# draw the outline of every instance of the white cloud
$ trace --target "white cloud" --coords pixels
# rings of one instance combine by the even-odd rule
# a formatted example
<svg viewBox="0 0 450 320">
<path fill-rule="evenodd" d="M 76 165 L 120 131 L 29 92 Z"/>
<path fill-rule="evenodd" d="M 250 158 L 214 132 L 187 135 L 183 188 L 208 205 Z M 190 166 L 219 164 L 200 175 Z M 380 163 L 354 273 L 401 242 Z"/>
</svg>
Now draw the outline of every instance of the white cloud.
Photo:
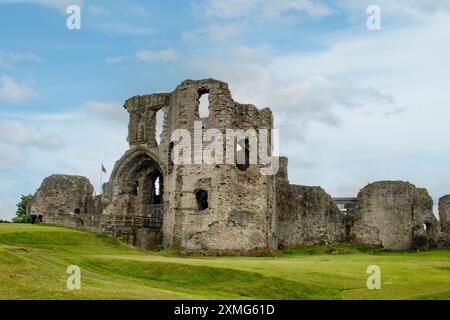
<svg viewBox="0 0 450 320">
<path fill-rule="evenodd" d="M 86 1 L 80 0 L 0 0 L 0 5 L 5 4 L 30 4 L 39 5 L 59 10 L 65 14 L 67 9 L 71 5 L 79 5 L 82 9 L 82 16 L 85 8 L 87 13 L 95 17 L 96 19 L 91 20 L 92 23 L 90 27 L 106 34 L 146 36 L 154 34 L 154 30 L 144 25 L 142 26 L 118 19 L 119 16 L 126 14 L 133 18 L 138 17 L 144 17 L 148 14 L 143 8 L 139 9 L 141 7 L 134 6 L 127 3 L 123 8 L 121 7 L 117 10 L 112 10 L 108 7 L 94 4 L 88 4 L 84 7 Z"/>
<path fill-rule="evenodd" d="M 33 91 L 22 84 L 17 83 L 14 79 L 3 73 L 0 77 L 0 100 L 2 100 L 13 103 L 20 103 L 25 101 L 29 99 L 33 96 Z"/>
<path fill-rule="evenodd" d="M 11 168 L 18 163 L 20 163 L 24 158 L 24 149 L 16 146 L 11 145 L 7 143 L 0 141 L 0 172 L 2 170 Z"/>
<path fill-rule="evenodd" d="M 149 18 L 147 17 L 151 16 L 151 12 L 148 11 L 147 8 L 141 5 L 129 3 L 127 3 L 126 6 L 126 13 L 131 16 L 145 18 Z"/>
<path fill-rule="evenodd" d="M 356 108 L 361 112 L 368 109 L 367 106 L 380 104 L 385 106 L 378 111 L 386 113 L 393 110 L 394 97 L 389 94 L 381 92 L 368 85 L 364 86 L 356 85 L 351 81 L 335 80 L 322 74 L 315 74 L 311 72 L 304 72 L 292 64 L 288 67 L 278 68 L 278 64 L 283 57 L 270 57 L 268 53 L 244 47 L 237 51 L 232 49 L 232 58 L 224 63 L 227 58 L 221 57 L 216 60 L 212 59 L 208 60 L 201 56 L 194 60 L 193 65 L 198 68 L 206 68 L 209 75 L 229 81 L 233 94 L 242 103 L 252 103 L 262 107 L 270 106 L 274 109 L 277 118 L 288 123 L 294 123 L 299 131 L 294 138 L 302 137 L 305 133 L 304 131 L 311 122 L 320 122 L 335 126 L 339 126 L 342 122 L 339 114 L 343 108 L 351 109 Z M 297 70 L 296 76 L 287 77 L 293 70 Z"/>
<path fill-rule="evenodd" d="M 64 147 L 64 142 L 60 136 L 55 134 L 44 133 L 39 127 L 11 120 L 0 122 L 0 171 L 3 183 L 0 186 L 0 219 L 11 219 L 14 215 L 15 208 L 14 205 L 19 198 L 21 194 L 34 193 L 39 184 L 34 180 L 39 179 L 38 171 L 53 162 L 54 155 Z M 30 171 L 26 171 L 30 164 L 37 166 L 37 169 Z M 44 153 L 46 159 L 41 159 Z"/>
<path fill-rule="evenodd" d="M 111 10 L 102 6 L 89 4 L 86 8 L 88 13 L 97 17 L 107 18 L 112 16 L 113 14 Z"/>
<path fill-rule="evenodd" d="M 399 5 L 405 6 L 403 7 L 414 9 L 412 10 L 417 10 L 424 13 L 430 14 L 434 14 L 440 12 L 449 12 L 450 10 L 450 1 L 448 0 L 441 0 L 437 1 L 431 0 L 401 0 Z"/>
<path fill-rule="evenodd" d="M 0 198 L 0 220 L 3 219 L 10 221 L 15 215 L 14 213 L 16 210 L 15 206 L 11 203 L 5 200 Z"/>
<path fill-rule="evenodd" d="M 106 60 L 107 63 L 112 64 L 122 62 L 127 60 L 130 58 L 127 56 L 115 56 L 113 57 L 107 57 Z"/>
<path fill-rule="evenodd" d="M 71 112 L 51 115 L 23 114 L 20 121 L 14 120 L 7 121 L 7 126 L 3 122 L 1 127 L 6 129 L 0 131 L 0 166 L 2 181 L 0 185 L 0 198 L 10 205 L 4 212 L 0 211 L 0 218 L 14 217 L 14 205 L 19 198 L 20 194 L 34 193 L 44 178 L 52 174 L 59 173 L 87 176 L 98 192 L 100 191 L 100 165 L 103 161 L 110 173 L 116 161 L 123 155 L 128 146 L 126 139 L 127 135 L 127 125 L 118 121 L 102 121 L 105 117 L 88 109 L 86 104 Z M 50 150 L 46 149 L 45 142 L 61 140 L 57 137 L 64 137 L 64 144 L 59 148 Z M 16 127 L 12 123 L 18 123 L 19 129 L 14 131 L 22 138 L 6 137 L 5 130 Z M 26 141 L 41 141 L 39 148 Z M 103 182 L 107 181 L 108 177 L 103 176 Z M 20 133 L 25 129 L 27 134 Z"/>
<path fill-rule="evenodd" d="M 168 61 L 173 61 L 177 59 L 176 52 L 172 49 L 170 48 L 158 51 L 148 50 L 140 50 L 136 52 L 136 58 L 141 61 L 147 62 Z"/>
<path fill-rule="evenodd" d="M 206 26 L 189 32 L 182 33 L 182 38 L 186 41 L 196 41 L 206 37 L 210 40 L 219 42 L 225 40 L 235 37 L 256 24 L 276 23 L 285 25 L 294 24 L 302 19 L 302 15 L 306 15 L 314 17 L 324 17 L 333 14 L 333 10 L 325 4 L 315 0 L 279 0 L 275 1 L 271 0 L 206 0 L 206 1 L 191 3 L 198 16 L 206 21 Z"/>
<path fill-rule="evenodd" d="M 83 114 L 79 112 L 75 112 L 53 113 L 44 113 L 40 112 L 34 113 L 19 113 L 5 112 L 1 112 L 0 117 L 8 118 L 18 120 L 35 121 L 33 122 L 42 121 L 52 121 L 73 120 L 83 118 Z"/>
<path fill-rule="evenodd" d="M 265 1 L 262 8 L 264 15 L 272 19 L 278 19 L 282 17 L 284 13 L 291 12 L 304 12 L 312 16 L 320 17 L 324 16 L 328 16 L 333 12 L 327 5 L 321 4 L 317 1 L 305 0 L 281 0 L 279 1 Z"/>
<path fill-rule="evenodd" d="M 268 51 L 264 48 L 253 48 L 243 45 L 239 45 L 241 46 L 234 47 L 232 50 L 233 55 L 240 61 L 245 61 L 248 63 L 254 63 L 265 64 L 270 63 L 272 58 L 270 54 L 265 51 Z"/>
<path fill-rule="evenodd" d="M 95 18 L 88 21 L 91 23 L 89 27 L 106 34 L 115 35 L 149 36 L 155 33 L 155 31 L 147 26 L 148 22 L 148 13 L 145 8 L 128 3 L 122 4 L 112 3 L 107 6 L 103 6 L 95 4 L 87 4 L 86 9 L 87 13 Z M 139 20 L 141 23 L 137 24 Z"/>
<path fill-rule="evenodd" d="M 218 42 L 234 37 L 240 34 L 245 27 L 245 23 L 213 23 L 205 27 L 197 29 L 189 32 L 182 32 L 182 39 L 187 42 L 196 41 L 200 41 L 206 37 L 210 40 Z"/>
<path fill-rule="evenodd" d="M 124 21 L 120 21 L 116 19 L 101 19 L 103 20 L 96 21 L 93 25 L 94 28 L 104 33 L 109 34 L 125 35 L 148 36 L 154 34 L 155 32 L 153 29 L 145 26 L 140 26 L 129 23 Z"/>
<path fill-rule="evenodd" d="M 42 62 L 42 59 L 33 53 L 31 52 L 23 53 L 17 52 L 7 49 L 0 49 L 0 68 L 6 69 L 10 69 L 14 67 L 17 62 L 22 62 L 26 61 L 31 62 Z"/>
<path fill-rule="evenodd" d="M 412 13 L 412 11 L 424 14 L 449 13 L 450 9 L 450 0 L 441 0 L 437 1 L 433 0 L 402 0 L 394 1 L 386 0 L 382 0 L 378 2 L 379 6 L 387 10 L 395 10 L 401 12 Z"/>
<path fill-rule="evenodd" d="M 32 147 L 46 151 L 50 151 L 59 149 L 65 144 L 60 135 L 45 133 L 39 128 L 27 126 L 17 121 L 5 121 L 0 123 L 0 130 L 1 142 L 5 144 L 15 146 L 19 148 Z"/>
<path fill-rule="evenodd" d="M 259 48 L 245 48 L 240 54 L 234 49 L 231 54 L 209 51 L 195 57 L 191 68 L 204 70 L 205 76 L 228 81 L 235 100 L 245 103 L 253 103 L 259 107 L 272 107 L 276 120 L 276 125 L 281 131 L 281 152 L 290 158 L 290 180 L 294 183 L 324 186 L 333 195 L 354 196 L 360 188 L 372 181 L 386 179 L 400 179 L 409 181 L 428 188 L 435 200 L 450 190 L 448 162 L 450 155 L 450 128 L 446 122 L 450 117 L 450 95 L 448 85 L 450 41 L 447 30 L 450 30 L 450 16 L 442 13 L 425 19 L 413 26 L 409 25 L 396 30 L 383 30 L 377 33 L 362 29 L 357 32 L 335 34 L 322 39 L 323 50 L 277 54 L 271 54 Z M 269 57 L 260 61 L 250 59 L 255 52 Z"/>
<path fill-rule="evenodd" d="M 219 19 L 248 19 L 252 20 L 279 19 L 288 13 L 305 13 L 312 16 L 327 16 L 331 14 L 331 9 L 327 6 L 316 1 L 306 0 L 281 0 L 277 1 L 267 0 L 231 0 L 227 1 L 217 0 L 211 0 L 195 6 L 198 12 L 202 11 L 207 17 Z"/>
<path fill-rule="evenodd" d="M 367 16 L 365 14 L 367 6 L 375 4 L 379 6 L 381 10 L 382 18 L 383 23 L 387 20 L 391 23 L 397 24 L 401 23 L 429 18 L 437 14 L 446 14 L 450 12 L 450 0 L 441 0 L 437 1 L 433 0 L 399 0 L 395 1 L 389 0 L 379 0 L 375 2 L 372 0 L 339 0 L 338 3 L 340 7 L 344 8 L 351 19 L 357 21 Z"/>
<path fill-rule="evenodd" d="M 119 103 L 109 102 L 102 102 L 90 101 L 85 104 L 85 107 L 91 112 L 92 112 L 98 116 L 103 119 L 119 121 L 126 124 L 128 118 L 128 114 L 124 108 Z"/>
<path fill-rule="evenodd" d="M 229 0 L 225 1 L 219 0 L 207 0 L 200 3 L 196 2 L 192 3 L 195 13 L 207 22 L 207 26 L 188 32 L 181 33 L 184 41 L 197 41 L 206 37 L 210 40 L 219 42 L 235 37 L 243 32 L 256 23 L 260 24 L 271 23 L 290 24 L 298 22 L 301 18 L 301 14 L 317 17 L 322 17 L 331 15 L 333 11 L 330 7 L 317 1 L 307 0 Z"/>
</svg>

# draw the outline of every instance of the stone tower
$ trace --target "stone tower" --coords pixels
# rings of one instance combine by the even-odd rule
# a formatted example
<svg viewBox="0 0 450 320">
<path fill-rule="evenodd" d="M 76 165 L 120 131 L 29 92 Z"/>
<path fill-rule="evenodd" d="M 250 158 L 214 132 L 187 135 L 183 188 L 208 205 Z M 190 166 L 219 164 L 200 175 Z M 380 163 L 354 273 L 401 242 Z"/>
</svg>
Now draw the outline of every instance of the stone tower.
<svg viewBox="0 0 450 320">
<path fill-rule="evenodd" d="M 248 159 L 258 150 L 250 150 L 250 139 L 246 134 L 247 130 L 273 129 L 272 112 L 268 109 L 258 110 L 254 105 L 244 105 L 233 101 L 227 83 L 209 79 L 197 81 L 186 80 L 171 93 L 132 97 L 124 105 L 130 116 L 128 138 L 130 148 L 116 164 L 109 182 L 104 185 L 103 203 L 105 215 L 151 217 L 154 229 L 161 228 L 164 245 L 178 245 L 190 249 L 218 249 L 249 250 L 274 246 L 273 235 L 275 231 L 274 196 L 275 191 L 274 176 L 261 174 L 262 166 Z M 200 97 L 208 94 L 209 106 L 209 116 L 200 119 Z M 204 159 L 204 152 L 213 141 L 222 147 L 214 150 L 214 161 Z M 157 115 L 160 111 L 164 113 L 163 128 L 159 144 L 156 135 Z M 179 139 L 178 133 L 189 134 L 190 141 Z M 174 154 L 179 149 L 179 142 L 184 144 L 183 154 Z M 267 153 L 271 157 L 271 145 L 270 138 Z M 183 159 L 182 163 L 175 160 L 176 156 Z M 232 142 L 227 134 L 234 133 Z M 245 162 L 239 162 L 241 152 Z"/>
</svg>

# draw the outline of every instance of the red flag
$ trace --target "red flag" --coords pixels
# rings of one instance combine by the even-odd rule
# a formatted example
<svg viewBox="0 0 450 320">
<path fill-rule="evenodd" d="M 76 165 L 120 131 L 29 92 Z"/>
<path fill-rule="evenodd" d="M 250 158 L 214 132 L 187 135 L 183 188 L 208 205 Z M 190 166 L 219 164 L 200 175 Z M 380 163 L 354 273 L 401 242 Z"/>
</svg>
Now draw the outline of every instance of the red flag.
<svg viewBox="0 0 450 320">
<path fill-rule="evenodd" d="M 102 172 L 106 174 L 107 172 L 107 170 L 103 164 L 102 162 L 101 168 Z"/>
</svg>

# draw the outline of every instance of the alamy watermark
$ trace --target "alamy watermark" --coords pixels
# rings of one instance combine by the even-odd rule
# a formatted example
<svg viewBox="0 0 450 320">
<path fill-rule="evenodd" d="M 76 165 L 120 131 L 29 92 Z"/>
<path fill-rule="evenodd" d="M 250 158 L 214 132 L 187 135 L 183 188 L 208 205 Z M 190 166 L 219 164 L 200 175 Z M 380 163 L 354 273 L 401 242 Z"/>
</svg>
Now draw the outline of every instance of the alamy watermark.
<svg viewBox="0 0 450 320">
<path fill-rule="evenodd" d="M 381 289 L 381 269 L 379 266 L 375 265 L 370 265 L 372 266 L 368 266 L 366 273 L 370 275 L 367 280 L 367 288 L 370 290 L 377 290 Z"/>
<path fill-rule="evenodd" d="M 67 7 L 66 12 L 69 15 L 66 21 L 66 25 L 69 30 L 80 30 L 81 28 L 81 10 L 80 6 L 76 5 L 71 5 Z"/>
<path fill-rule="evenodd" d="M 202 121 L 195 121 L 194 125 L 193 138 L 190 131 L 186 129 L 177 129 L 172 132 L 171 140 L 173 144 L 171 152 L 171 159 L 175 165 L 218 165 L 222 164 L 239 165 L 258 165 L 262 175 L 275 175 L 279 169 L 279 129 L 250 129 L 245 131 L 238 129 L 228 129 L 224 130 L 216 129 L 211 129 L 203 130 Z"/>
<path fill-rule="evenodd" d="M 367 20 L 367 28 L 370 30 L 381 30 L 382 25 L 381 14 L 381 9 L 379 6 L 375 5 L 370 5 L 367 9 L 366 11 L 369 16 Z"/>
<path fill-rule="evenodd" d="M 67 289 L 72 290 L 80 290 L 81 288 L 81 271 L 80 267 L 75 265 L 72 265 L 67 268 L 66 273 L 70 275 L 69 276 L 66 281 Z"/>
</svg>

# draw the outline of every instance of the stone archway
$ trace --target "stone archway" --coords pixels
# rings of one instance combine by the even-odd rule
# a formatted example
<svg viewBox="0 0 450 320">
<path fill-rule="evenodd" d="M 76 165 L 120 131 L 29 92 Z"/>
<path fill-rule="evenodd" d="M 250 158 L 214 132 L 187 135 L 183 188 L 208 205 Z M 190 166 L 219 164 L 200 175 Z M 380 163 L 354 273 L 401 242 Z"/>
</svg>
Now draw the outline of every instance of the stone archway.
<svg viewBox="0 0 450 320">
<path fill-rule="evenodd" d="M 163 199 L 164 195 L 164 174 L 159 163 L 158 157 L 154 155 L 147 149 L 142 147 L 138 147 L 127 152 L 117 163 L 112 173 L 108 187 L 110 194 L 110 202 L 107 209 L 107 214 L 118 216 L 123 216 L 140 217 L 144 218 L 144 226 L 153 229 L 161 229 L 163 221 L 164 203 Z"/>
</svg>

